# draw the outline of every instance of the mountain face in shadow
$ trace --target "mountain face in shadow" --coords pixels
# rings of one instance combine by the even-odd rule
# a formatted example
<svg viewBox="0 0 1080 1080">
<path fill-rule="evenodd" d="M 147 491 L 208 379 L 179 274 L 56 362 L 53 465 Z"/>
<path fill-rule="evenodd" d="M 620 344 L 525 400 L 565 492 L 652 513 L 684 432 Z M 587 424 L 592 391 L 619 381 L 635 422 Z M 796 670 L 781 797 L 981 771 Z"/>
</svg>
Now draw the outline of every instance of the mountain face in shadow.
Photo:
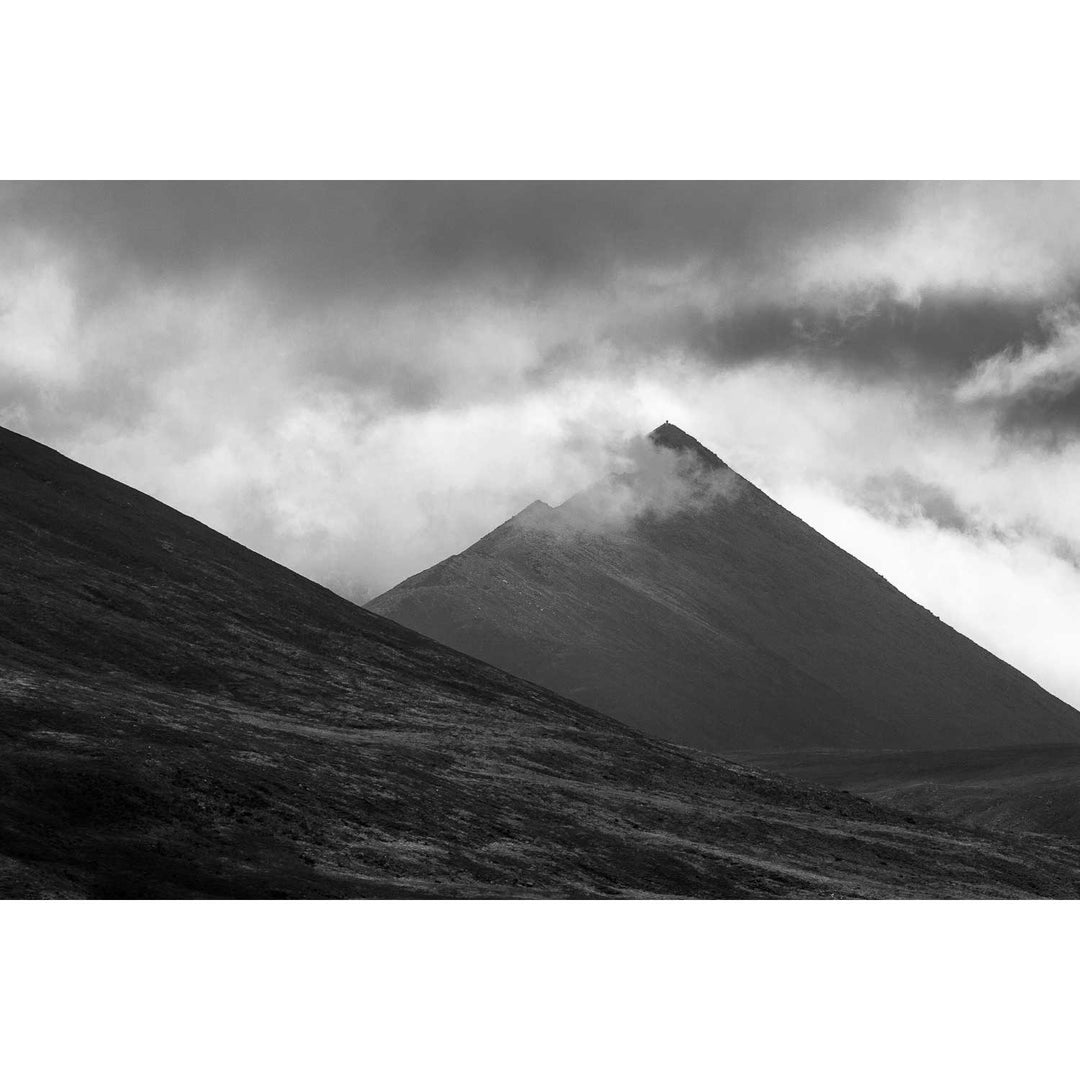
<svg viewBox="0 0 1080 1080">
<path fill-rule="evenodd" d="M 536 502 L 469 548 L 400 584 L 368 604 L 369 609 L 652 734 L 706 751 L 986 747 L 1012 744 L 1077 742 L 1080 737 L 1080 714 L 913 602 L 876 573 L 770 499 L 685 432 L 665 423 L 631 451 L 629 468 L 554 508 Z"/>
<path fill-rule="evenodd" d="M 363 610 L 152 499 L 83 467 L 36 443 L 0 430 L 0 897 L 580 897 L 1079 896 L 1080 845 L 1043 838 L 1012 839 L 883 808 L 855 796 L 779 778 L 660 742 Z"/>
</svg>

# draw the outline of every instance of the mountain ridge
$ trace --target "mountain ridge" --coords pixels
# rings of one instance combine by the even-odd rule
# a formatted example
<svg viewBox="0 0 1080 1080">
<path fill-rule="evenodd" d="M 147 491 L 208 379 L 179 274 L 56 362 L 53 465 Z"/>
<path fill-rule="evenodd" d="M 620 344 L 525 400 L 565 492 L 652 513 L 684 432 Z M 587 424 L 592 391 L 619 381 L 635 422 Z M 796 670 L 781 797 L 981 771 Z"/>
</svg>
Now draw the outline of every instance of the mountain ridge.
<svg viewBox="0 0 1080 1080">
<path fill-rule="evenodd" d="M 638 504 L 623 497 L 627 474 L 618 474 L 543 514 L 517 515 L 463 550 L 368 602 L 368 608 L 657 736 L 709 751 L 782 751 L 813 748 L 910 749 L 1080 741 L 1080 715 L 1023 674 L 954 630 L 707 452 L 709 468 L 693 473 L 701 443 L 667 423 L 648 436 L 662 458 L 641 467 L 648 484 Z M 689 467 L 691 499 L 655 503 L 654 488 L 677 489 Z M 612 488 L 635 513 L 630 518 L 606 517 Z M 677 461 L 673 472 L 661 455 L 674 451 Z M 702 482 L 715 497 L 695 498 Z"/>
</svg>

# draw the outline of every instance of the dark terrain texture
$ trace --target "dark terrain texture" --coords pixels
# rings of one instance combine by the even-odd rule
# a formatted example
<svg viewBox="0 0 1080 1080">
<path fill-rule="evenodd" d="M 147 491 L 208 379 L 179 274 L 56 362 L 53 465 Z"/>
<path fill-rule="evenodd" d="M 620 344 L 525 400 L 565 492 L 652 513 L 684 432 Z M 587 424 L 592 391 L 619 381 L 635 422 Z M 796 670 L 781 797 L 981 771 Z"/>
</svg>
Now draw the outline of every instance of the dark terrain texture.
<svg viewBox="0 0 1080 1080">
<path fill-rule="evenodd" d="M 1026 746 L 958 751 L 827 751 L 758 755 L 747 758 L 748 762 L 802 780 L 858 793 L 904 811 L 931 814 L 968 824 L 997 829 L 1062 835 L 1080 841 L 1080 746 Z"/>
<path fill-rule="evenodd" d="M 617 477 L 554 508 L 536 502 L 466 550 L 407 580 L 369 603 L 369 609 L 656 736 L 711 752 L 815 748 L 916 749 L 1080 741 L 1080 715 L 1025 676 L 954 630 L 761 492 L 685 433 L 667 423 L 649 436 L 659 455 L 676 455 L 681 473 L 667 480 L 683 487 L 682 501 L 655 499 L 656 471 Z M 604 506 L 636 485 L 652 485 L 634 517 L 611 520 Z M 715 484 L 717 496 L 696 498 L 694 485 Z"/>
<path fill-rule="evenodd" d="M 0 428 L 0 895 L 11 897 L 1075 897 L 1080 895 L 1080 845 L 1060 840 L 1001 836 L 883 808 L 856 796 L 778 778 L 656 741 L 363 610 L 163 505 Z"/>
</svg>

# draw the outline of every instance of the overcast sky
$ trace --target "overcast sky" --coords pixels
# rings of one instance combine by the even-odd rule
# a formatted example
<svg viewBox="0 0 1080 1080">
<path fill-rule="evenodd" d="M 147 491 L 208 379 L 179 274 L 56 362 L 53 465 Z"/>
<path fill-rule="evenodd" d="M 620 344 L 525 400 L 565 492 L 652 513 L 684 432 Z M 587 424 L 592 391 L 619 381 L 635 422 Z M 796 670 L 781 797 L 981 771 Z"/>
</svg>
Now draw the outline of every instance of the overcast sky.
<svg viewBox="0 0 1080 1080">
<path fill-rule="evenodd" d="M 244 543 L 360 601 L 467 545 L 536 498 L 557 503 L 610 468 L 625 440 L 669 420 L 695 435 L 751 480 L 956 627 L 1076 705 L 1080 702 L 1080 185 L 801 183 L 711 184 L 10 184 L 0 186 L 0 421 L 191 514 Z"/>
</svg>

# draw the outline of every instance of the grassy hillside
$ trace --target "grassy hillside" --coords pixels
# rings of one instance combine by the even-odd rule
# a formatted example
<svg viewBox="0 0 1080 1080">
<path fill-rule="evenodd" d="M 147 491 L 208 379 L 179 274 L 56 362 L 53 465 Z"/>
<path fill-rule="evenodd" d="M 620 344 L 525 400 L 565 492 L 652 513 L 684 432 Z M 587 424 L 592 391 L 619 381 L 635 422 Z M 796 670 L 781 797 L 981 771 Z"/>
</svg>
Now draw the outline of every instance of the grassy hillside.
<svg viewBox="0 0 1080 1080">
<path fill-rule="evenodd" d="M 20 436 L 0 430 L 0 895 L 11 897 L 580 897 L 1079 896 L 1080 845 L 1058 840 L 1019 840 L 933 822 L 820 787 L 780 779 L 654 740 L 363 610 L 163 505 Z"/>
</svg>

